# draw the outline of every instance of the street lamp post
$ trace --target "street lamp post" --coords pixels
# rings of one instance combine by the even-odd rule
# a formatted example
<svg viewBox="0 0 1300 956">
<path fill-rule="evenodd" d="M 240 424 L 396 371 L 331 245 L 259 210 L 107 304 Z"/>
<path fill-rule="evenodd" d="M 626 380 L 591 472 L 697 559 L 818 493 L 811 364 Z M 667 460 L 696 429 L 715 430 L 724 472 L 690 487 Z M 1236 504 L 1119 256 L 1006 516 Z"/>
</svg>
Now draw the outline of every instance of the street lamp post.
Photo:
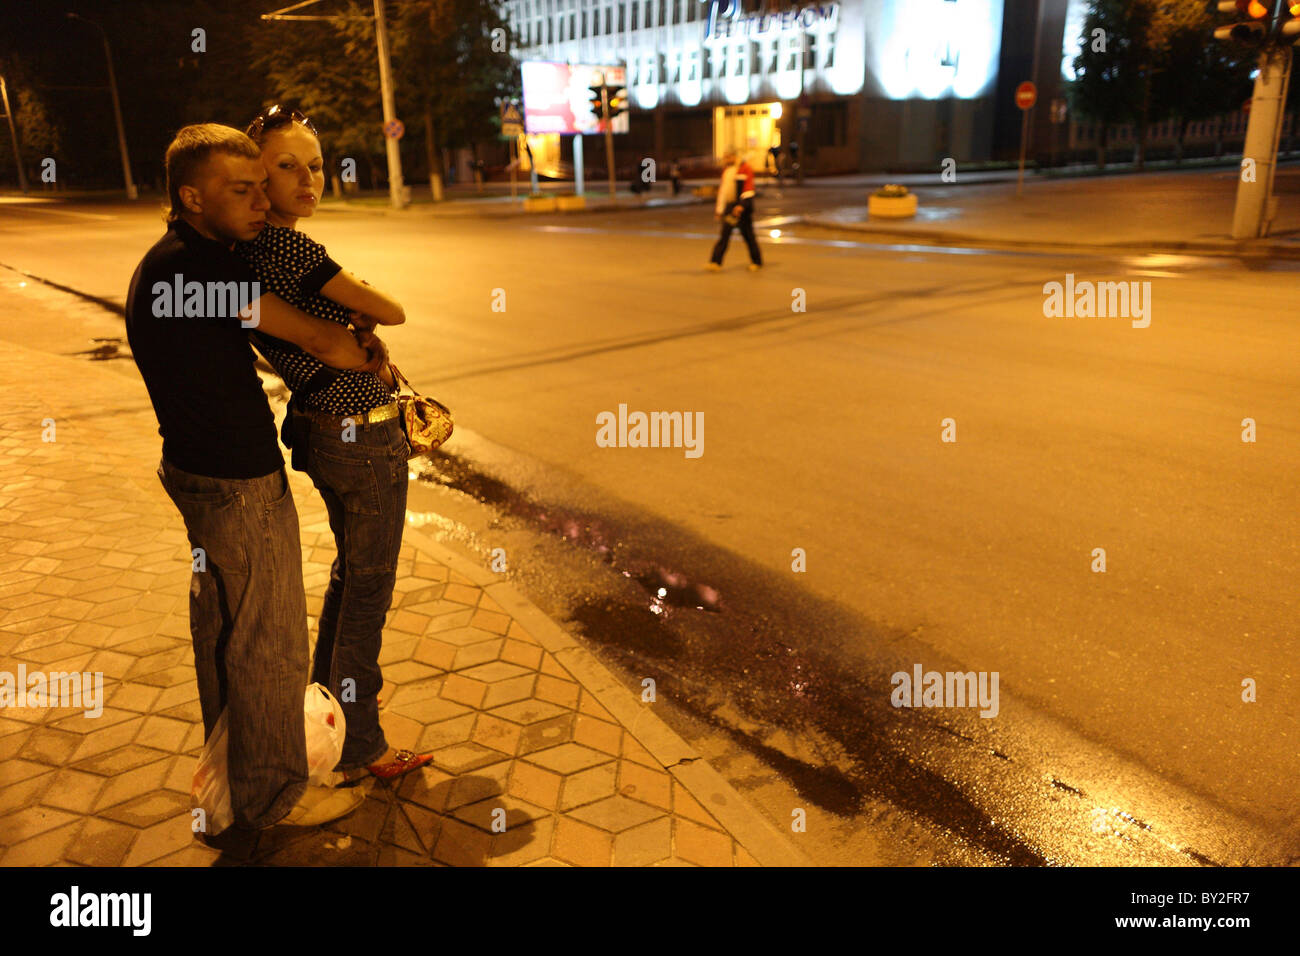
<svg viewBox="0 0 1300 956">
<path fill-rule="evenodd" d="M 139 197 L 131 175 L 129 158 L 113 65 L 110 45 L 106 32 L 99 24 L 69 11 L 67 18 L 85 22 L 99 30 L 103 40 L 111 95 L 114 111 L 127 197 L 130 201 Z"/>
</svg>

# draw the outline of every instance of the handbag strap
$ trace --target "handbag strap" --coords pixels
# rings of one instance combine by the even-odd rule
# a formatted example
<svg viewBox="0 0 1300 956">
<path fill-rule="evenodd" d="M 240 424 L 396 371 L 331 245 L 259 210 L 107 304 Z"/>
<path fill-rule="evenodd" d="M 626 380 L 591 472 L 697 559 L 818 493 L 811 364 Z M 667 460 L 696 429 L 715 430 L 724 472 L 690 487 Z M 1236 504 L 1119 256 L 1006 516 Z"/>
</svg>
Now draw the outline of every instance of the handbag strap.
<svg viewBox="0 0 1300 956">
<path fill-rule="evenodd" d="M 414 394 L 418 394 L 414 388 L 396 366 L 391 361 L 387 364 L 393 374 L 395 379 L 402 385 L 403 385 Z"/>
</svg>

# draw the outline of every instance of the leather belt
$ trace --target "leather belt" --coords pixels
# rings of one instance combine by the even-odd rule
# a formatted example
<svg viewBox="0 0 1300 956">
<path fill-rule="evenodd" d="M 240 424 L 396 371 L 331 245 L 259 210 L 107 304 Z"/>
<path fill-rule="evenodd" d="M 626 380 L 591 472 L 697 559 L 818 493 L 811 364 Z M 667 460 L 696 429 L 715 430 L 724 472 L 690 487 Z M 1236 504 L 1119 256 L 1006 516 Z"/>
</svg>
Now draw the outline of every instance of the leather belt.
<svg viewBox="0 0 1300 956">
<path fill-rule="evenodd" d="M 397 418 L 399 413 L 399 404 L 395 401 L 390 404 L 378 407 L 367 412 L 339 416 L 304 408 L 298 411 L 321 425 L 333 428 L 344 428 L 348 422 L 356 425 L 375 424 Z"/>
</svg>

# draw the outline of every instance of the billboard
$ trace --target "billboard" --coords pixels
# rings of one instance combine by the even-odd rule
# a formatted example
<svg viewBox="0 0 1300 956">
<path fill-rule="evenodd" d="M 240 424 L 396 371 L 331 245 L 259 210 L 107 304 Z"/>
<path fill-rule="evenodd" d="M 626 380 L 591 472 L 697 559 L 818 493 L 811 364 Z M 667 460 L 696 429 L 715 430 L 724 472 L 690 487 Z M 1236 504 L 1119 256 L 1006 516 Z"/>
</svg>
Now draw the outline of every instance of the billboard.
<svg viewBox="0 0 1300 956">
<path fill-rule="evenodd" d="M 596 66 L 536 61 L 526 61 L 521 64 L 525 122 L 525 129 L 528 134 L 558 133 L 563 134 L 596 134 L 604 131 L 599 115 L 592 111 L 590 86 L 600 84 L 602 76 L 612 91 L 626 87 L 626 68 L 618 66 Z M 628 133 L 628 113 L 623 113 L 612 120 L 612 133 Z"/>
</svg>

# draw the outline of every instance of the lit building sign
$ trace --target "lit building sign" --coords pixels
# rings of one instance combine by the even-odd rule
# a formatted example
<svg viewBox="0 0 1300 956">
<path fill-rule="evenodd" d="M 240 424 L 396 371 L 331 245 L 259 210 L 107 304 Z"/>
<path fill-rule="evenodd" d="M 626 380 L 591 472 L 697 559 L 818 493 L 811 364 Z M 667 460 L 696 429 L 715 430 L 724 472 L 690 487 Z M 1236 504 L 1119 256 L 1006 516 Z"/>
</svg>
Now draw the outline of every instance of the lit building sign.
<svg viewBox="0 0 1300 956">
<path fill-rule="evenodd" d="M 768 33 L 810 29 L 820 23 L 832 28 L 838 20 L 839 3 L 820 4 L 770 13 L 743 13 L 740 8 L 740 0 L 701 0 L 707 7 L 704 37 L 709 38 L 760 35 Z"/>
</svg>

